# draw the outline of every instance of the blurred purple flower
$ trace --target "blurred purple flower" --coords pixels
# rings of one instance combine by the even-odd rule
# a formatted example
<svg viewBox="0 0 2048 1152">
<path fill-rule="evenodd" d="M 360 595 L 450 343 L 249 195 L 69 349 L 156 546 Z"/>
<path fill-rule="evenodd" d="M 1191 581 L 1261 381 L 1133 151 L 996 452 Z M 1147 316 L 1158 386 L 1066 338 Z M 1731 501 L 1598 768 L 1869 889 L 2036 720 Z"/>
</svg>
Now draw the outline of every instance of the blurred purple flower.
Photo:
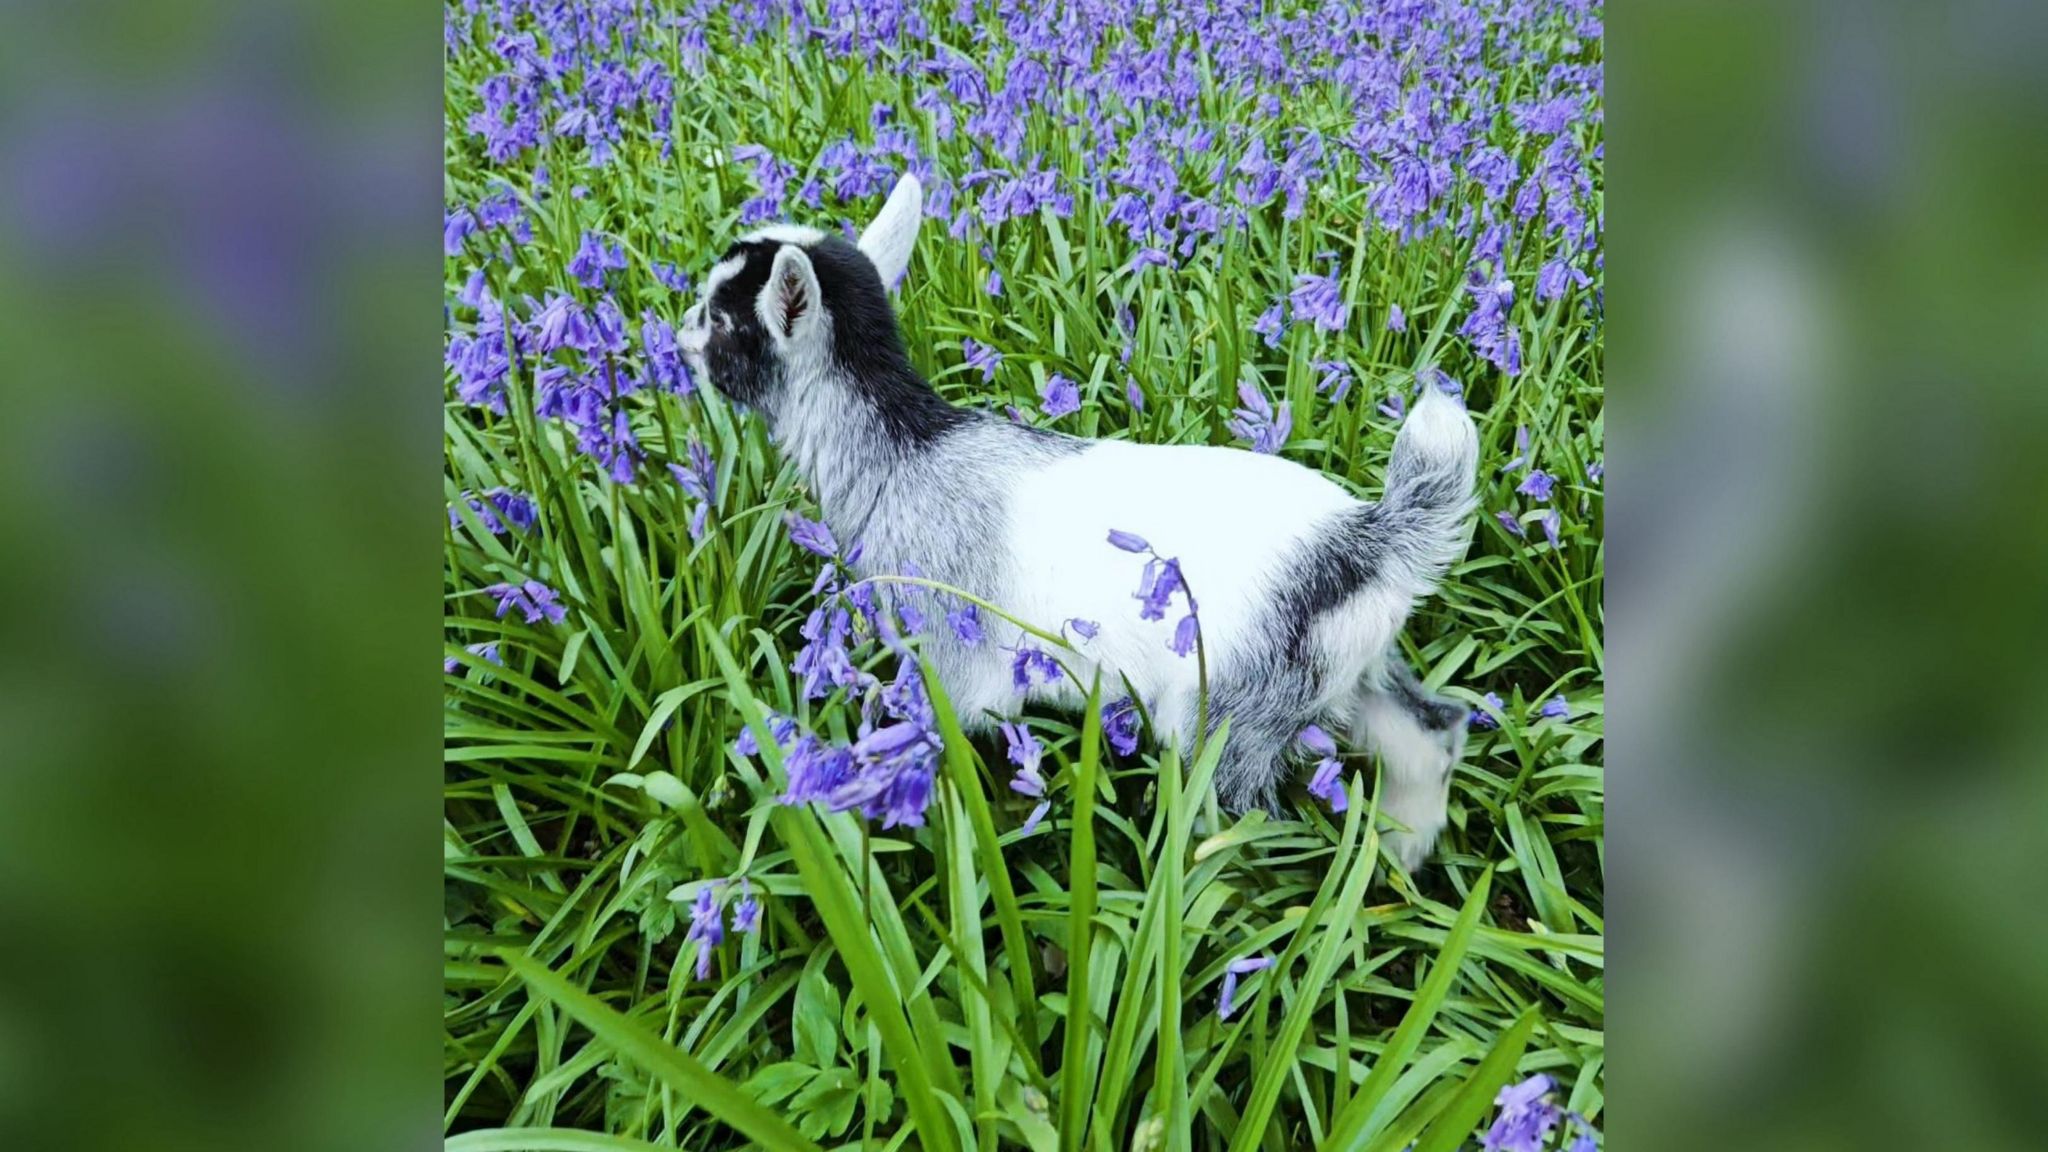
<svg viewBox="0 0 2048 1152">
<path fill-rule="evenodd" d="M 1248 442 L 1252 451 L 1264 454 L 1274 454 L 1283 446 L 1291 431 L 1291 411 L 1288 402 L 1282 402 L 1276 409 L 1249 378 L 1238 383 L 1238 395 L 1242 406 L 1234 410 L 1229 426 L 1234 435 Z"/>
<path fill-rule="evenodd" d="M 1549 1076 L 1539 1073 L 1518 1084 L 1503 1087 L 1494 1100 L 1500 1111 L 1494 1123 L 1482 1138 L 1481 1147 L 1487 1152 L 1541 1152 L 1551 1130 L 1557 1122 L 1561 1113 L 1547 1100 L 1553 1084 Z"/>
<path fill-rule="evenodd" d="M 966 365 L 981 371 L 985 382 L 991 382 L 1003 358 L 1001 353 L 968 337 L 962 344 L 962 350 Z"/>
<path fill-rule="evenodd" d="M 800 547 L 821 557 L 832 558 L 838 555 L 839 546 L 826 525 L 819 521 L 813 521 L 794 511 L 785 513 L 785 520 L 791 541 Z"/>
<path fill-rule="evenodd" d="M 1142 719 L 1135 702 L 1129 698 L 1123 698 L 1104 706 L 1102 713 L 1104 733 L 1117 754 L 1123 756 L 1133 755 L 1137 750 Z"/>
<path fill-rule="evenodd" d="M 1048 379 L 1041 393 L 1042 409 L 1047 417 L 1054 419 L 1080 411 L 1081 403 L 1078 387 L 1074 381 L 1059 373 L 1054 373 Z"/>
</svg>

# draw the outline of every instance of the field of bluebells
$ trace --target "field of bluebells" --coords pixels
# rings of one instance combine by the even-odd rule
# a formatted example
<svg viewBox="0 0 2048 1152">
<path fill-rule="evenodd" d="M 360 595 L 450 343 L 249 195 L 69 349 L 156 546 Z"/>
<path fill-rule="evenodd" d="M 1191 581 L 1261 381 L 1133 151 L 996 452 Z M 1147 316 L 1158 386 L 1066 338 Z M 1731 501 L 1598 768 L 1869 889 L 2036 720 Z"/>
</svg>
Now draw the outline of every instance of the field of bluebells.
<svg viewBox="0 0 2048 1152">
<path fill-rule="evenodd" d="M 1601 29 L 1598 5 L 1560 0 L 1196 0 L 451 1 L 446 8 L 446 1126 L 449 1149 L 1219 1149 L 1594 1149 L 1603 1107 Z M 674 342 L 694 281 L 743 229 L 778 220 L 856 227 L 906 170 L 924 181 L 927 221 L 899 303 L 914 361 L 948 398 L 1081 436 L 1237 444 L 1314 466 L 1373 499 L 1405 404 L 1425 386 L 1461 395 L 1481 429 L 1480 512 L 1469 553 L 1409 624 L 1405 644 L 1427 684 L 1475 706 L 1444 840 L 1412 881 L 1378 851 L 1370 759 L 1334 756 L 1311 731 L 1281 812 L 1229 819 L 1209 795 L 1215 748 L 1156 749 L 1135 707 L 1106 693 L 1079 715 L 1033 712 L 992 739 L 971 741 L 914 657 L 920 630 L 978 631 L 982 609 L 916 586 L 861 584 L 758 423 L 694 381 Z M 1016 655 L 1018 679 L 1060 674 L 1050 636 Z M 1157 583 L 1132 611 L 1170 611 Z"/>
</svg>

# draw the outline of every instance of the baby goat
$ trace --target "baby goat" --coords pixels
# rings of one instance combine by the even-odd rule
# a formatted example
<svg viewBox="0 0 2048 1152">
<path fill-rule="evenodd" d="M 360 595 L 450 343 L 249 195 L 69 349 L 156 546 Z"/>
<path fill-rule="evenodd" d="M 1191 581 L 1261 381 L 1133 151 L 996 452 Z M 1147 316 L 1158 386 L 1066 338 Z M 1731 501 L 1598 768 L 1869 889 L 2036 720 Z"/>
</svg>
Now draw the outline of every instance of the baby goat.
<svg viewBox="0 0 2048 1152">
<path fill-rule="evenodd" d="M 1212 720 L 1231 720 L 1215 786 L 1228 809 L 1272 805 L 1298 734 L 1311 723 L 1347 732 L 1385 765 L 1381 808 L 1402 825 L 1386 842 L 1406 868 L 1417 869 L 1443 826 L 1449 778 L 1463 748 L 1467 709 L 1425 692 L 1399 653 L 1397 635 L 1412 607 L 1463 551 L 1477 458 L 1476 431 L 1460 404 L 1427 387 L 1395 438 L 1383 501 L 1364 504 L 1318 472 L 1273 456 L 1225 447 L 1148 445 L 1064 436 L 947 403 L 910 364 L 887 290 L 906 273 L 922 212 L 919 182 L 905 175 L 857 244 L 810 228 L 782 224 L 745 235 L 711 270 L 679 333 L 684 353 L 717 390 L 763 415 L 782 451 L 810 485 L 836 538 L 861 543 L 860 576 L 914 572 L 967 591 L 1049 631 L 1075 618 L 1100 624 L 1098 634 L 1075 642 L 1083 681 L 1099 671 L 1106 689 L 1128 680 L 1160 731 L 1189 744 L 1198 721 L 1198 664 L 1170 648 L 1174 623 L 1141 618 L 1132 599 L 1145 560 L 1106 542 L 1111 529 L 1143 536 L 1161 556 L 1175 558 L 1196 601 L 1210 679 Z M 1023 634 L 993 619 L 975 646 L 938 627 L 923 647 L 964 722 L 982 728 L 1016 715 L 1028 699 L 1014 689 L 1008 651 Z M 1084 702 L 1062 679 L 1028 695 L 1072 708 Z"/>
</svg>

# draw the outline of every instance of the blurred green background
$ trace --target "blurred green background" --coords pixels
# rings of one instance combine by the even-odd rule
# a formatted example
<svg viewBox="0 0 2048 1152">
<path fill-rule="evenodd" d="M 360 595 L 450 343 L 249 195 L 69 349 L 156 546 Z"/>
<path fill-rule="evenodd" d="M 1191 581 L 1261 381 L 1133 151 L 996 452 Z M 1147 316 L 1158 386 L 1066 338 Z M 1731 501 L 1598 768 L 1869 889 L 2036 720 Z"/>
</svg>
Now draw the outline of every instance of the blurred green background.
<svg viewBox="0 0 2048 1152">
<path fill-rule="evenodd" d="M 365 4 L 17 3 L 0 16 L 0 341 L 8 368 L 0 467 L 0 1147 L 390 1148 L 430 1146 L 439 1116 L 439 799 L 440 13 L 380 0 Z M 2048 6 L 2021 3 L 1633 4 L 1608 13 L 1610 192 L 1609 1138 L 1647 1149 L 2023 1148 L 2040 1144 L 2030 1112 L 2048 1082 L 2048 792 L 2037 650 L 2048 606 L 2048 221 Z"/>
</svg>

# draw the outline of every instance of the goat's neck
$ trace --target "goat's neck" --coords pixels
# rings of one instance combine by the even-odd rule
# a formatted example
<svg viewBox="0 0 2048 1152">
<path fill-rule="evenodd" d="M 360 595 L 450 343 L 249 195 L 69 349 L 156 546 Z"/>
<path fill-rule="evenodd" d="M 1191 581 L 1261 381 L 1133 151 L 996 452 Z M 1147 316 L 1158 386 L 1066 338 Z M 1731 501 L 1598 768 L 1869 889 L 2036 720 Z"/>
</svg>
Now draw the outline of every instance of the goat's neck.
<svg viewBox="0 0 2048 1152">
<path fill-rule="evenodd" d="M 791 378 L 772 423 L 779 446 L 819 502 L 827 523 L 844 546 L 849 547 L 860 538 L 903 461 L 904 451 L 889 437 L 879 416 L 853 383 L 828 370 Z"/>
</svg>

